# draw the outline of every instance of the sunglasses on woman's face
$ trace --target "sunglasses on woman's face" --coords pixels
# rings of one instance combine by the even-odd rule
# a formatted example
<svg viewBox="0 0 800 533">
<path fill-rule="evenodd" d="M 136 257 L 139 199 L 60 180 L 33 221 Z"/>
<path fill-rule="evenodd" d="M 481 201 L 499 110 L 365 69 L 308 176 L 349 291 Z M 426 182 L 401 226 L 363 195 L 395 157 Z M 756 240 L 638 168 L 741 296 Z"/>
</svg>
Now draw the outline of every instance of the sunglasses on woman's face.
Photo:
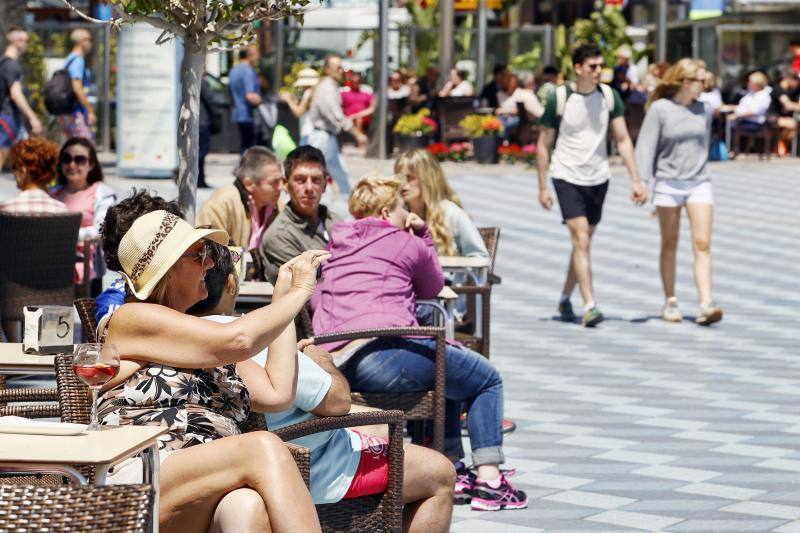
<svg viewBox="0 0 800 533">
<path fill-rule="evenodd" d="M 199 251 L 192 253 L 188 253 L 181 256 L 181 258 L 191 258 L 197 260 L 201 265 L 205 264 L 206 260 L 209 256 L 209 247 L 207 243 L 203 240 L 203 245 Z"/>
<path fill-rule="evenodd" d="M 71 163 L 75 163 L 76 165 L 81 166 L 88 164 L 89 160 L 87 156 L 83 155 L 72 156 L 69 154 L 62 154 L 60 158 L 61 164 L 66 165 Z"/>
</svg>

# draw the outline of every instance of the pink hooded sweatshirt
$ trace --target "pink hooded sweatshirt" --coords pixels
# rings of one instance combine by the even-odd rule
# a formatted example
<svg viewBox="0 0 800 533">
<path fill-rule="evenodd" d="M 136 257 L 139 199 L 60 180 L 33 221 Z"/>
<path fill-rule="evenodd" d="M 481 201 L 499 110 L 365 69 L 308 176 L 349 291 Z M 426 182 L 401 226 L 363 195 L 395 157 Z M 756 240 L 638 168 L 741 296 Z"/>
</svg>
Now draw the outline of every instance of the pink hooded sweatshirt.
<svg viewBox="0 0 800 533">
<path fill-rule="evenodd" d="M 444 287 L 444 277 L 433 242 L 426 226 L 414 234 L 397 228 L 389 222 L 371 216 L 360 220 L 340 222 L 333 227 L 328 248 L 333 255 L 323 266 L 323 275 L 311 300 L 314 332 L 320 334 L 370 328 L 413 326 L 418 325 L 415 317 L 416 299 L 434 298 Z M 326 350 L 334 350 L 348 344 L 344 341 L 323 345 Z"/>
</svg>

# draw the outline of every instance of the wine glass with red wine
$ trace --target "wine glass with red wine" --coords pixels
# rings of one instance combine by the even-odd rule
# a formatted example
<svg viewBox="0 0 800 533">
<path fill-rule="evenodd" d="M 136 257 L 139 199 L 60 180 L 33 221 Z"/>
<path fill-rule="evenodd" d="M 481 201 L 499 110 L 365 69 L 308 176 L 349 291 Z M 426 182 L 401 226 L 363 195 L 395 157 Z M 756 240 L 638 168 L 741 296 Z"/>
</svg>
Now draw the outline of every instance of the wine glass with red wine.
<svg viewBox="0 0 800 533">
<path fill-rule="evenodd" d="M 100 388 L 117 375 L 119 371 L 120 361 L 119 354 L 114 344 L 87 343 L 76 345 L 73 363 L 73 370 L 78 378 L 91 389 L 92 395 L 91 423 L 87 430 L 94 431 L 99 430 L 97 410 L 97 399 Z"/>
</svg>

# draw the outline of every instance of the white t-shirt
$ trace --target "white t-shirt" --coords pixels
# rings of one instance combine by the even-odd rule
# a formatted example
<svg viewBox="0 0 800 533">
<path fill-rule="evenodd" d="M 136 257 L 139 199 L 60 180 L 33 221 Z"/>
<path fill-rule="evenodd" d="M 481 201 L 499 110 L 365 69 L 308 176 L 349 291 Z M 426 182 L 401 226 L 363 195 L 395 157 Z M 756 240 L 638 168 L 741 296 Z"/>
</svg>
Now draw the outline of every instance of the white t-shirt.
<svg viewBox="0 0 800 533">
<path fill-rule="evenodd" d="M 336 503 L 344 497 L 351 485 L 360 461 L 361 439 L 356 433 L 346 429 L 337 429 L 332 431 L 317 433 L 291 441 L 291 443 L 311 449 L 310 480 L 310 493 L 315 504 Z M 331 376 L 303 353 L 298 352 L 298 375 L 296 393 L 292 409 L 278 413 L 266 413 L 267 428 L 276 429 L 308 420 L 317 418 L 311 411 L 320 404 L 330 389 L 332 381 Z M 268 349 L 264 349 L 250 359 L 263 367 L 268 357 Z M 216 322 L 225 323 L 233 321 L 237 317 L 214 315 L 202 317 Z"/>
<path fill-rule="evenodd" d="M 474 90 L 472 84 L 468 80 L 464 80 L 453 88 L 448 96 L 454 97 L 473 96 Z"/>
<path fill-rule="evenodd" d="M 596 91 L 589 94 L 569 92 L 560 122 L 556 115 L 556 90 L 548 96 L 544 114 L 540 120 L 540 125 L 558 130 L 555 148 L 552 154 L 550 168 L 550 175 L 576 185 L 589 186 L 599 185 L 609 180 L 610 176 L 606 144 L 610 120 L 624 115 L 624 106 L 618 93 L 612 89 L 614 96 L 614 108 L 609 110 L 599 86 Z"/>
<path fill-rule="evenodd" d="M 742 120 L 763 124 L 766 122 L 766 116 L 771 104 L 771 97 L 772 87 L 767 87 L 754 93 L 748 92 L 739 102 L 736 109 L 736 114 L 750 114 L 750 116 L 743 117 Z"/>
<path fill-rule="evenodd" d="M 410 95 L 410 88 L 407 84 L 402 84 L 398 89 L 394 89 L 391 87 L 387 87 L 387 98 L 391 100 L 392 99 L 397 99 L 408 98 Z"/>
</svg>

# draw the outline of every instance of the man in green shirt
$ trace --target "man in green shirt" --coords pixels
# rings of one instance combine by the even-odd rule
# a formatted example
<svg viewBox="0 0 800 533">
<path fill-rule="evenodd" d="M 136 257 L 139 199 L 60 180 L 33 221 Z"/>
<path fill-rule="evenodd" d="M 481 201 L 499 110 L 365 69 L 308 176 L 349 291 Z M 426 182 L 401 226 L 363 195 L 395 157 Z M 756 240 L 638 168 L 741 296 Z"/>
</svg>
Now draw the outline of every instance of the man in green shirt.
<svg viewBox="0 0 800 533">
<path fill-rule="evenodd" d="M 276 268 L 305 251 L 312 249 L 325 249 L 332 225 L 342 219 L 320 204 L 327 185 L 331 178 L 326 168 L 325 158 L 321 151 L 311 146 L 301 146 L 289 153 L 284 163 L 284 172 L 283 185 L 290 197 L 290 201 L 268 228 L 261 243 L 261 252 L 270 265 Z"/>
<path fill-rule="evenodd" d="M 578 46 L 573 55 L 575 82 L 559 87 L 548 96 L 544 114 L 540 120 L 541 128 L 538 141 L 537 162 L 540 205 L 549 210 L 553 203 L 547 183 L 548 172 L 551 176 L 564 220 L 569 229 L 573 246 L 567 275 L 558 309 L 562 320 L 572 322 L 576 318 L 570 302 L 570 296 L 577 282 L 584 302 L 581 324 L 587 327 L 594 327 L 604 319 L 593 295 L 590 249 L 591 238 L 599 222 L 610 176 L 607 151 L 607 137 L 609 127 L 632 180 L 632 199 L 639 206 L 647 200 L 647 191 L 640 181 L 634 160 L 634 148 L 624 120 L 624 106 L 618 93 L 611 88 L 600 84 L 600 77 L 604 64 L 600 49 L 594 44 Z M 557 133 L 557 138 L 551 159 L 551 147 Z"/>
</svg>

